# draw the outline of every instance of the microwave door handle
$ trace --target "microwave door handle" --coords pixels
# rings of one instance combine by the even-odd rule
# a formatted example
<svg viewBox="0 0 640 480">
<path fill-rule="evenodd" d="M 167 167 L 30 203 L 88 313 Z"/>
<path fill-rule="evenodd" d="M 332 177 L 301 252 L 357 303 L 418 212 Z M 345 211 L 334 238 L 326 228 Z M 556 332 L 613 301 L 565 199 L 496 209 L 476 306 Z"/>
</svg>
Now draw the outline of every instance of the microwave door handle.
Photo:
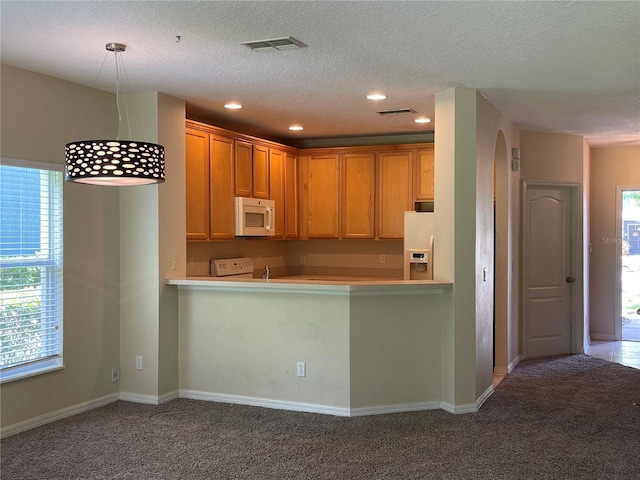
<svg viewBox="0 0 640 480">
<path fill-rule="evenodd" d="M 268 220 L 267 231 L 271 231 L 273 227 L 273 208 L 269 208 L 271 207 L 267 208 L 268 216 Z"/>
</svg>

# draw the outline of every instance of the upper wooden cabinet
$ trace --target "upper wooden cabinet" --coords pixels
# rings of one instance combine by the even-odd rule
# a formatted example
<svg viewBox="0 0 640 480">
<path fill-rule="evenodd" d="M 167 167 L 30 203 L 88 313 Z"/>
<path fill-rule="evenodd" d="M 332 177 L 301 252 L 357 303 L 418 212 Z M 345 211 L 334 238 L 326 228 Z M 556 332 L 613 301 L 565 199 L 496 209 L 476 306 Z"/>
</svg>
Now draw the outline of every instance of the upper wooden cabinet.
<svg viewBox="0 0 640 480">
<path fill-rule="evenodd" d="M 431 146 L 424 144 L 370 147 L 354 147 L 301 150 L 300 157 L 300 238 L 381 239 L 402 239 L 404 234 L 404 212 L 414 210 L 415 194 L 414 184 L 419 185 L 414 177 L 419 169 L 418 159 L 427 158 Z"/>
<path fill-rule="evenodd" d="M 235 238 L 235 223 L 234 196 L 274 199 L 276 205 L 276 238 L 298 239 L 298 203 L 297 150 L 293 148 L 193 121 L 186 120 L 186 213 L 187 239 L 192 241 L 201 240 L 229 240 Z"/>
<path fill-rule="evenodd" d="M 284 231 L 285 221 L 285 205 L 286 201 L 285 194 L 284 167 L 284 155 L 282 151 L 274 149 L 270 149 L 269 156 L 269 187 L 271 198 L 274 202 L 275 214 L 275 219 L 274 223 L 275 231 L 275 235 L 269 238 L 278 239 L 282 239 L 285 235 Z"/>
<path fill-rule="evenodd" d="M 226 240 L 234 238 L 235 233 L 234 224 L 234 160 L 233 153 L 234 139 L 209 132 L 205 129 L 194 128 L 187 126 L 186 131 L 186 150 L 185 155 L 186 165 L 185 169 L 187 186 L 186 191 L 186 234 L 187 240 L 209 240 L 222 239 Z"/>
<path fill-rule="evenodd" d="M 298 205 L 298 156 L 290 152 L 285 152 L 284 165 L 284 215 L 285 219 L 284 224 L 284 239 L 295 239 L 299 238 Z"/>
<path fill-rule="evenodd" d="M 293 153 L 277 149 L 269 148 L 269 185 L 270 199 L 275 202 L 275 235 L 269 239 L 295 239 L 299 238 L 298 231 L 298 203 L 297 186 L 298 182 L 297 175 L 297 156 Z"/>
<path fill-rule="evenodd" d="M 428 200 L 434 200 L 434 181 L 435 177 L 434 172 L 434 144 L 429 144 L 418 150 L 417 155 L 417 171 L 415 176 L 416 182 L 415 188 L 417 201 Z"/>
<path fill-rule="evenodd" d="M 404 235 L 404 212 L 414 210 L 413 177 L 414 151 L 398 151 L 396 152 L 382 152 L 378 154 L 377 163 L 377 186 L 376 190 L 377 196 L 377 237 L 381 239 L 402 239 Z"/>
<path fill-rule="evenodd" d="M 186 173 L 186 234 L 187 240 L 205 240 L 209 238 L 210 207 L 209 198 L 209 134 L 195 129 L 186 128 Z"/>
<path fill-rule="evenodd" d="M 268 199 L 269 197 L 269 148 L 262 145 L 254 145 L 253 150 L 253 197 L 257 198 Z"/>
<path fill-rule="evenodd" d="M 248 142 L 240 140 L 235 140 L 234 145 L 235 188 L 235 195 L 242 197 L 251 197 L 253 193 L 253 168 L 252 164 L 253 160 L 253 145 Z"/>
<path fill-rule="evenodd" d="M 341 238 L 357 238 L 366 239 L 375 237 L 375 164 L 376 158 L 375 153 L 346 153 L 341 156 L 341 193 L 340 198 Z"/>
<path fill-rule="evenodd" d="M 362 147 L 322 148 L 302 150 L 188 120 L 186 124 L 187 240 L 226 240 L 235 238 L 233 196 L 273 199 L 275 203 L 275 239 L 402 239 L 404 232 L 404 211 L 414 210 L 414 201 L 434 200 L 434 144 L 393 145 Z"/>
<path fill-rule="evenodd" d="M 210 133 L 210 173 L 209 177 L 210 183 L 210 239 L 231 239 L 235 237 L 234 200 L 234 180 L 233 153 L 234 139 Z"/>
<path fill-rule="evenodd" d="M 269 148 L 265 146 L 242 140 L 234 140 L 234 156 L 235 178 L 234 190 L 236 196 L 249 197 L 269 199 Z"/>
<path fill-rule="evenodd" d="M 337 239 L 339 235 L 339 154 L 301 155 L 299 161 L 300 169 L 301 193 L 300 212 L 301 216 L 300 231 L 301 238 L 314 238 Z"/>
</svg>

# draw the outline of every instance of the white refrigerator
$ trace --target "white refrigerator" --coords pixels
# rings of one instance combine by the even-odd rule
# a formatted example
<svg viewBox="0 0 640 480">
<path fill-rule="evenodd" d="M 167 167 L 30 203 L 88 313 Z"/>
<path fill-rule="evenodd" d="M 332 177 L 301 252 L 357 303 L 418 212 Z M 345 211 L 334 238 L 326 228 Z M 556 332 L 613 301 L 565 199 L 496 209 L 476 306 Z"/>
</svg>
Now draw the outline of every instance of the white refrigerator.
<svg viewBox="0 0 640 480">
<path fill-rule="evenodd" d="M 434 212 L 423 212 L 407 211 L 404 215 L 404 280 L 433 280 L 434 225 Z"/>
</svg>

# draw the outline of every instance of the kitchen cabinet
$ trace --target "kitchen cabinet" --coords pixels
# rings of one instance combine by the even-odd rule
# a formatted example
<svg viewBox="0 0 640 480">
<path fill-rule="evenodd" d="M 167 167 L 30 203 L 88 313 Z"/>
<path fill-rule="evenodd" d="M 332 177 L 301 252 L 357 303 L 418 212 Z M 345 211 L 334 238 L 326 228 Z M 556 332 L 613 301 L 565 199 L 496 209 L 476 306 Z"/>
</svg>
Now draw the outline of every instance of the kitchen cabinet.
<svg viewBox="0 0 640 480">
<path fill-rule="evenodd" d="M 231 239 L 235 237 L 234 222 L 234 185 L 233 150 L 234 142 L 232 138 L 212 133 L 202 129 L 186 127 L 185 175 L 187 184 L 186 193 L 186 234 L 187 240 L 204 240 Z"/>
<path fill-rule="evenodd" d="M 413 189 L 413 174 L 414 152 L 410 150 L 406 151 L 378 152 L 376 167 L 377 182 L 376 187 L 377 200 L 376 205 L 377 231 L 377 238 L 384 239 L 402 239 L 404 234 L 404 211 L 414 210 Z"/>
<path fill-rule="evenodd" d="M 297 170 L 297 156 L 293 153 L 278 149 L 270 148 L 269 153 L 269 185 L 270 199 L 275 202 L 275 235 L 271 239 L 298 239 Z"/>
<path fill-rule="evenodd" d="M 253 197 L 256 198 L 269 199 L 269 148 L 262 145 L 253 145 L 253 160 L 252 164 L 253 168 Z"/>
<path fill-rule="evenodd" d="M 340 155 L 336 154 L 305 155 L 300 157 L 301 200 L 300 204 L 301 224 L 301 238 L 335 239 L 339 238 L 339 165 Z"/>
<path fill-rule="evenodd" d="M 235 235 L 234 212 L 234 180 L 233 153 L 234 139 L 227 137 L 210 133 L 209 159 L 210 163 L 210 172 L 209 176 L 210 188 L 209 196 L 210 200 L 210 239 L 233 239 Z"/>
<path fill-rule="evenodd" d="M 269 199 L 269 148 L 265 146 L 253 143 L 248 141 L 235 139 L 234 144 L 234 160 L 235 176 L 234 191 L 236 196 Z"/>
<path fill-rule="evenodd" d="M 187 240 L 229 240 L 235 238 L 233 196 L 273 199 L 276 205 L 275 239 L 402 239 L 404 231 L 404 211 L 413 210 L 415 201 L 434 200 L 434 144 L 389 145 L 360 147 L 321 148 L 303 150 L 188 120 L 186 124 Z"/>
<path fill-rule="evenodd" d="M 187 241 L 230 240 L 235 238 L 234 196 L 273 199 L 276 203 L 276 238 L 299 239 L 298 212 L 298 163 L 297 149 L 258 138 L 233 132 L 213 126 L 187 119 L 186 124 L 186 207 Z M 272 162 L 274 171 L 269 167 Z"/>
<path fill-rule="evenodd" d="M 415 173 L 419 171 L 418 160 L 423 160 L 426 166 L 428 155 L 432 150 L 427 144 L 412 144 L 371 147 L 352 147 L 302 150 L 300 158 L 300 219 L 300 238 L 379 239 L 402 239 L 404 234 L 404 212 L 414 210 Z"/>
<path fill-rule="evenodd" d="M 366 239 L 375 237 L 375 166 L 376 158 L 375 153 L 368 152 L 360 153 L 346 153 L 341 156 L 341 189 L 340 198 L 341 238 L 355 238 Z"/>
<path fill-rule="evenodd" d="M 187 240 L 208 240 L 210 215 L 209 205 L 209 134 L 192 128 L 186 128 L 186 159 L 185 173 L 187 186 L 186 191 L 186 234 Z"/>
<path fill-rule="evenodd" d="M 248 142 L 240 140 L 235 140 L 234 145 L 235 188 L 235 196 L 246 197 L 251 197 L 253 193 L 253 168 L 252 164 L 253 158 L 253 145 Z"/>
<path fill-rule="evenodd" d="M 434 144 L 429 144 L 417 151 L 417 172 L 415 176 L 416 182 L 415 188 L 416 194 L 416 201 L 434 200 Z"/>
<path fill-rule="evenodd" d="M 284 157 L 284 239 L 295 239 L 299 238 L 298 216 L 298 178 L 297 174 L 298 156 L 290 152 L 285 152 Z"/>
<path fill-rule="evenodd" d="M 285 235 L 284 233 L 285 227 L 285 193 L 284 170 L 284 155 L 282 151 L 274 149 L 270 149 L 269 156 L 269 183 L 270 199 L 274 201 L 275 215 L 274 222 L 275 234 L 271 239 L 283 239 Z"/>
</svg>

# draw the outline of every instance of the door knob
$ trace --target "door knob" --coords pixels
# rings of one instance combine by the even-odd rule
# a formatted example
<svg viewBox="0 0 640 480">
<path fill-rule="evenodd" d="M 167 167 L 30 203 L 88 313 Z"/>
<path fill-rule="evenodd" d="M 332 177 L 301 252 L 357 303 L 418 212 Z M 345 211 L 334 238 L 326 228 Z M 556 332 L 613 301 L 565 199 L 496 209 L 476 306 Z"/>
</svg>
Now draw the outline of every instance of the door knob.
<svg viewBox="0 0 640 480">
<path fill-rule="evenodd" d="M 566 277 L 566 282 L 569 283 L 573 283 L 575 280 L 575 278 L 570 276 Z"/>
</svg>

